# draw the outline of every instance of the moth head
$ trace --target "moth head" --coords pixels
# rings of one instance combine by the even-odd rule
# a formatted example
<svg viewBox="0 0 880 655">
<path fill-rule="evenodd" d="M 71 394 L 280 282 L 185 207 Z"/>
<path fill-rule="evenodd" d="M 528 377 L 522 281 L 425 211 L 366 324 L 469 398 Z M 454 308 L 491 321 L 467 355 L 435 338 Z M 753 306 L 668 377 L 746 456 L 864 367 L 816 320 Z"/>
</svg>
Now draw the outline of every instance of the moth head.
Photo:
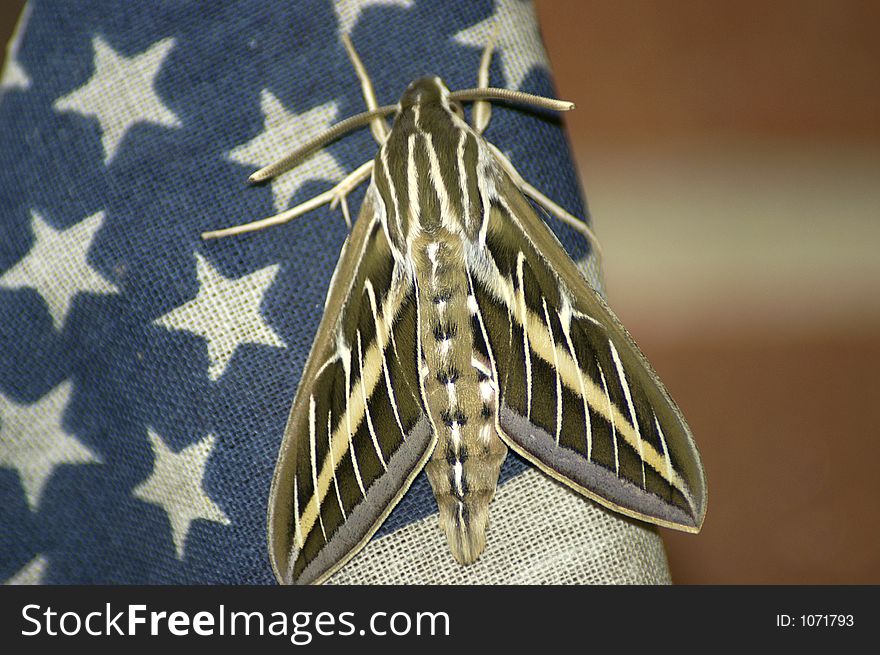
<svg viewBox="0 0 880 655">
<path fill-rule="evenodd" d="M 450 109 L 449 90 L 441 78 L 434 76 L 428 76 L 417 79 L 409 84 L 401 98 L 399 104 L 402 111 L 418 106 L 440 106 Z M 454 103 L 460 110 L 458 103 Z"/>
</svg>

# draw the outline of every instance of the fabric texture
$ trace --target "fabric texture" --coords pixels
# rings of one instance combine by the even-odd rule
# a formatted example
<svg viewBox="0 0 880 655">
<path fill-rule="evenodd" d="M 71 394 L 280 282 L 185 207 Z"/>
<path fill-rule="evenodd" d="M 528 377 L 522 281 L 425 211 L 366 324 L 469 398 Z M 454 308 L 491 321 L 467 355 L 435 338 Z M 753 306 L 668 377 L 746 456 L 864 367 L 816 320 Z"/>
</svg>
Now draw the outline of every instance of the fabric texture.
<svg viewBox="0 0 880 655">
<path fill-rule="evenodd" d="M 491 505 L 491 525 L 487 548 L 476 564 L 460 567 L 451 557 L 439 556 L 446 544 L 435 516 L 425 517 L 374 541 L 328 581 L 333 584 L 406 584 L 416 581 L 427 584 L 667 584 L 671 581 L 662 548 L 655 531 L 638 522 L 625 520 L 554 481 L 537 470 L 530 468 L 500 487 Z"/>
<path fill-rule="evenodd" d="M 519 0 L 443 3 L 408 0 L 247 1 L 210 7 L 178 2 L 153 6 L 105 1 L 53 3 L 30 1 L 8 50 L 0 99 L 0 530 L 0 579 L 15 583 L 272 583 L 266 551 L 266 502 L 277 451 L 299 376 L 317 327 L 327 287 L 347 230 L 339 211 L 322 207 L 286 225 L 248 236 L 203 242 L 199 233 L 266 217 L 325 191 L 376 153 L 368 130 L 345 136 L 270 185 L 247 187 L 246 176 L 335 123 L 364 109 L 360 89 L 339 37 L 349 33 L 372 78 L 380 103 L 394 103 L 408 82 L 421 75 L 439 73 L 452 89 L 474 87 L 480 55 L 494 23 L 499 23 L 498 49 L 491 67 L 491 84 L 546 95 L 555 95 L 532 6 Z M 618 517 L 545 477 L 511 452 L 492 506 L 487 552 L 477 564 L 465 569 L 454 564 L 436 522 L 436 506 L 424 473 L 363 551 L 329 580 L 335 583 L 662 583 L 670 581 L 661 539 L 652 528 Z M 486 137 L 508 155 L 523 177 L 577 216 L 586 215 L 562 125 L 554 114 L 496 105 Z M 547 221 L 596 289 L 602 285 L 588 246 L 577 233 L 549 216 Z M 354 213 L 364 193 L 361 188 L 348 198 Z"/>
</svg>

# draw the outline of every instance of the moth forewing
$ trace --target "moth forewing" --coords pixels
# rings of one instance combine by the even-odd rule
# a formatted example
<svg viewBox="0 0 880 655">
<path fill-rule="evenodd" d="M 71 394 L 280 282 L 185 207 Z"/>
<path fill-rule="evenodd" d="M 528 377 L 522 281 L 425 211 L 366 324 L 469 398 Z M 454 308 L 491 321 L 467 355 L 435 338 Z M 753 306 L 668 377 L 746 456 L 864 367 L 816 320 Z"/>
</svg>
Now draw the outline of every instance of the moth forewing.
<svg viewBox="0 0 880 655">
<path fill-rule="evenodd" d="M 493 358 L 498 361 L 502 403 L 499 418 L 500 433 L 510 447 L 549 474 L 612 509 L 635 518 L 690 532 L 699 532 L 706 508 L 706 485 L 698 451 L 681 412 L 643 354 L 603 299 L 589 286 L 559 242 L 507 176 L 499 176 L 499 200 L 490 221 L 485 250 L 476 253 L 481 262 L 473 268 L 485 293 L 477 293 L 481 310 L 494 303 L 505 305 L 512 324 L 492 328 L 498 321 L 489 321 L 490 346 L 503 350 L 507 356 Z M 539 407 L 528 398 L 528 387 L 544 388 L 544 404 L 558 408 L 553 417 L 532 416 Z"/>
<path fill-rule="evenodd" d="M 379 527 L 422 468 L 433 444 L 433 435 L 424 418 L 417 392 L 417 372 L 414 358 L 399 357 L 394 342 L 411 352 L 415 327 L 412 293 L 406 277 L 395 273 L 393 259 L 369 192 L 352 232 L 346 242 L 332 279 L 325 309 L 290 412 L 271 485 L 268 512 L 268 536 L 270 560 L 277 579 L 283 583 L 319 583 L 351 558 Z"/>
<path fill-rule="evenodd" d="M 267 534 L 270 562 L 278 581 L 290 581 L 289 565 L 294 552 L 301 548 L 302 533 L 296 527 L 294 514 L 304 501 L 294 497 L 295 491 L 294 483 L 298 453 L 308 446 L 308 432 L 298 431 L 298 423 L 301 417 L 308 416 L 311 393 L 310 385 L 330 354 L 335 352 L 335 329 L 345 305 L 345 298 L 349 295 L 375 216 L 370 204 L 366 198 L 360 213 L 366 220 L 358 220 L 343 245 L 337 265 L 332 276 L 324 306 L 325 310 L 317 330 L 315 339 L 304 366 L 299 387 L 291 408 L 278 455 L 270 488 L 267 515 Z"/>
</svg>

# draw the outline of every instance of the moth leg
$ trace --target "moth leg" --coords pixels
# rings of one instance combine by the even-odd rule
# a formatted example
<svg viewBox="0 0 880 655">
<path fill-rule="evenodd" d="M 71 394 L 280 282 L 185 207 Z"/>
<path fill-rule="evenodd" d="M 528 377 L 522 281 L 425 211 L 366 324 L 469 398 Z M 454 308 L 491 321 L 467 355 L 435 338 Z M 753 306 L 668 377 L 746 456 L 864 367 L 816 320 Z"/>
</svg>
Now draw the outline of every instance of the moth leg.
<svg viewBox="0 0 880 655">
<path fill-rule="evenodd" d="M 489 87 L 489 71 L 491 60 L 499 30 L 499 25 L 497 21 L 490 35 L 483 53 L 482 54 L 480 64 L 478 71 L 477 88 L 483 89 Z M 476 101 L 473 106 L 472 111 L 472 121 L 474 130 L 479 134 L 482 134 L 488 125 L 491 117 L 491 103 L 488 101 Z"/>
<path fill-rule="evenodd" d="M 595 234 L 585 222 L 572 215 L 545 195 L 532 185 L 525 181 L 499 149 L 491 143 L 487 143 L 506 172 L 520 190 L 543 208 L 580 233 L 586 238 L 594 252 L 601 270 L 603 254 L 601 245 Z"/>
<path fill-rule="evenodd" d="M 357 168 L 331 189 L 309 200 L 276 215 L 246 224 L 202 233 L 202 239 L 209 239 L 230 236 L 257 231 L 265 228 L 287 222 L 320 206 L 329 203 L 332 208 L 341 203 L 344 217 L 349 228 L 351 224 L 346 198 L 349 193 L 371 175 L 374 161 L 370 160 Z"/>
<path fill-rule="evenodd" d="M 353 45 L 348 35 L 344 33 L 341 37 L 351 62 L 360 81 L 364 99 L 368 110 L 372 111 L 378 108 L 378 104 L 375 95 L 373 86 L 368 74 Z M 381 146 L 385 141 L 388 135 L 388 127 L 383 117 L 377 117 L 370 124 L 371 132 L 377 143 Z"/>
</svg>

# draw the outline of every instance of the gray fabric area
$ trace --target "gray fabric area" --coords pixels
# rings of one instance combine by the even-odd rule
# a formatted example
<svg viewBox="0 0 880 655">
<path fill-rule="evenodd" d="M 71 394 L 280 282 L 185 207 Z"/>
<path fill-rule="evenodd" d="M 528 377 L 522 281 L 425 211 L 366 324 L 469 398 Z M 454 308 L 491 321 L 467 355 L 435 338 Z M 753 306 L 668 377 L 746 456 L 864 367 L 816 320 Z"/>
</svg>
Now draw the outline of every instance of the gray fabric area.
<svg viewBox="0 0 880 655">
<path fill-rule="evenodd" d="M 328 580 L 329 584 L 667 584 L 671 582 L 662 541 L 652 526 L 624 519 L 586 499 L 536 470 L 528 470 L 499 488 L 490 510 L 490 524 L 487 549 L 477 562 L 467 568 L 457 564 L 449 552 L 435 514 L 371 542 L 343 568 Z"/>
</svg>

